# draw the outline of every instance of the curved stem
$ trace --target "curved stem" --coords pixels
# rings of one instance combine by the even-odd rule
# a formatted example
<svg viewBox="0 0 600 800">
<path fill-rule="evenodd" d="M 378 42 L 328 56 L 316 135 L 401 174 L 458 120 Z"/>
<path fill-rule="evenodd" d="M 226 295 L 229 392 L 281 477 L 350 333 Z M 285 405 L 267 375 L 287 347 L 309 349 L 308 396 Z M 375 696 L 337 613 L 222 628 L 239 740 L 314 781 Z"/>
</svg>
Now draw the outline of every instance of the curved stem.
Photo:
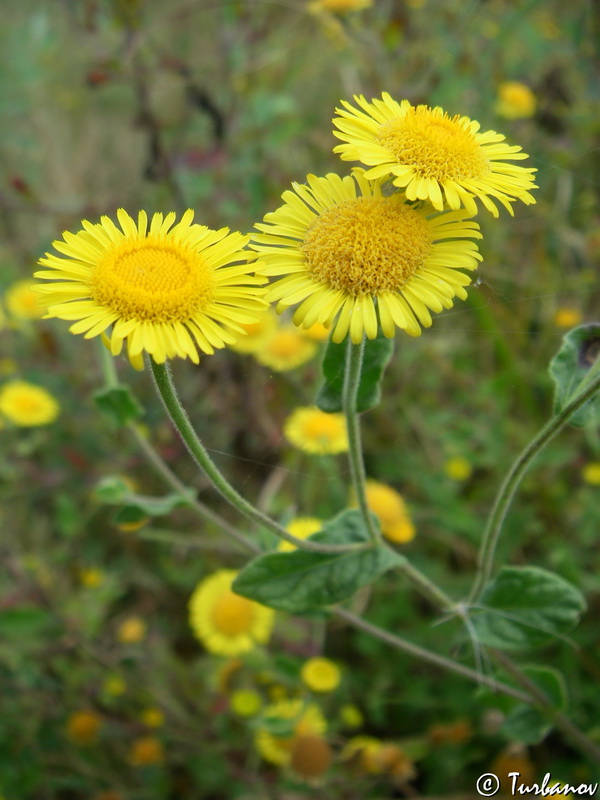
<svg viewBox="0 0 600 800">
<path fill-rule="evenodd" d="M 365 484 L 366 480 L 361 441 L 359 416 L 357 412 L 357 397 L 360 381 L 364 347 L 364 338 L 358 346 L 353 343 L 348 335 L 342 401 L 343 409 L 346 420 L 349 449 L 349 464 L 353 489 L 361 515 L 373 544 L 379 544 L 381 540 L 381 535 L 374 522 L 373 516 L 368 507 Z"/>
<path fill-rule="evenodd" d="M 241 496 L 237 491 L 226 479 L 215 465 L 199 438 L 178 398 L 173 382 L 169 365 L 155 363 L 153 359 L 148 358 L 154 379 L 155 386 L 167 413 L 195 462 L 220 494 L 241 513 L 253 521 L 263 526 L 300 549 L 311 552 L 331 554 L 342 553 L 364 549 L 364 545 L 329 545 L 302 540 L 290 534 L 287 530 L 258 509 Z"/>
<path fill-rule="evenodd" d="M 506 515 L 523 476 L 532 461 L 541 451 L 566 425 L 573 414 L 578 410 L 600 390 L 600 375 L 595 375 L 591 381 L 588 374 L 582 390 L 577 393 L 574 399 L 566 405 L 562 411 L 547 423 L 516 459 L 506 476 L 498 492 L 487 522 L 479 552 L 477 572 L 468 602 L 473 603 L 478 599 L 491 574 L 496 547 Z"/>
<path fill-rule="evenodd" d="M 438 608 L 443 611 L 455 613 L 458 609 L 456 602 L 425 575 L 407 560 L 397 567 L 398 571 L 402 572 L 419 591 L 424 596 L 429 599 L 433 606 Z"/>
</svg>

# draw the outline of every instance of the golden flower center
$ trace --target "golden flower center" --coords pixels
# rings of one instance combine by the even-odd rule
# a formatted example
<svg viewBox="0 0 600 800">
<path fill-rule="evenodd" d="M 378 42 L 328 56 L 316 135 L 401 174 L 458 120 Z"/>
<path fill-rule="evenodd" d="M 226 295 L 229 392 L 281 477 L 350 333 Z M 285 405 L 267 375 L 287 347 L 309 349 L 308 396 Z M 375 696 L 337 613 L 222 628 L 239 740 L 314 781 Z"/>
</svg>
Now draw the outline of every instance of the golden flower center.
<svg viewBox="0 0 600 800">
<path fill-rule="evenodd" d="M 251 601 L 236 594 L 230 591 L 227 591 L 217 599 L 214 605 L 212 615 L 214 625 L 219 632 L 227 636 L 233 636 L 246 633 L 250 630 L 253 620 L 253 609 Z"/>
<path fill-rule="evenodd" d="M 423 106 L 409 109 L 404 117 L 390 120 L 382 125 L 377 136 L 379 143 L 388 148 L 399 163 L 413 167 L 419 176 L 439 181 L 472 179 L 481 177 L 489 171 L 488 163 L 474 134 L 459 123 L 460 116 L 449 117 L 447 113 L 442 114 Z"/>
<path fill-rule="evenodd" d="M 329 209 L 321 214 L 308 230 L 301 246 L 306 259 L 306 270 L 313 279 L 324 283 L 334 290 L 342 290 L 353 296 L 398 290 L 421 267 L 432 246 L 430 230 L 426 219 L 397 196 L 385 197 L 360 197 Z"/>
<path fill-rule="evenodd" d="M 185 245 L 162 238 L 150 236 L 143 240 L 119 243 L 112 247 L 98 264 L 92 276 L 92 298 L 96 303 L 109 309 L 125 319 L 135 319 L 159 322 L 188 319 L 200 308 L 210 302 L 216 283 L 211 270 L 200 255 Z"/>
</svg>

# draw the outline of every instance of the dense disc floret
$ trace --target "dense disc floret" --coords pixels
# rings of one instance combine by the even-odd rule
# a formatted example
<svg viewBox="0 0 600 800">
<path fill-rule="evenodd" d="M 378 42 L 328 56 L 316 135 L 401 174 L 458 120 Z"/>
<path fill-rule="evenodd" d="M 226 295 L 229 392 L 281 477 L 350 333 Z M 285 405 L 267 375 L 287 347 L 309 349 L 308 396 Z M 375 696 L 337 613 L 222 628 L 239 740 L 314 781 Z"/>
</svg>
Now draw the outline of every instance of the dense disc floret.
<svg viewBox="0 0 600 800">
<path fill-rule="evenodd" d="M 146 213 L 141 210 L 137 223 L 123 210 L 117 212 L 120 228 L 106 215 L 97 225 L 83 220 L 83 229 L 75 234 L 64 232 L 62 241 L 53 242 L 60 255 L 48 254 L 38 262 L 47 268 L 34 276 L 49 282 L 37 286 L 47 310 L 46 316 L 75 321 L 70 330 L 89 339 L 110 330 L 109 344 L 112 354 L 117 356 L 126 340 L 130 359 L 135 361 L 146 351 L 158 364 L 176 356 L 199 362 L 199 352 L 209 353 L 232 343 L 245 332 L 243 326 L 257 321 L 265 308 L 263 278 L 255 273 L 254 255 L 243 249 L 249 238 L 226 228 L 216 231 L 192 222 L 194 213 L 189 209 L 175 225 L 176 214 L 154 214 L 149 226 Z"/>
<path fill-rule="evenodd" d="M 494 131 L 479 132 L 480 123 L 463 116 L 450 116 L 439 107 L 431 108 L 425 105 L 412 106 L 408 100 L 397 102 L 386 92 L 381 99 L 373 98 L 370 103 L 362 96 L 353 96 L 358 108 L 344 100 L 332 122 L 339 129 L 333 134 L 344 142 L 333 149 L 343 160 L 360 162 L 369 168 L 364 175 L 369 179 L 390 178 L 396 186 L 405 190 L 408 200 L 428 200 L 438 211 L 449 206 L 453 211 L 464 207 L 471 215 L 477 214 L 477 198 L 494 216 L 498 216 L 497 200 L 513 214 L 511 203 L 518 199 L 527 204 L 536 203 L 529 191 L 534 188 L 534 169 L 510 163 L 528 158 L 519 146 L 508 146 L 503 135 Z"/>
<path fill-rule="evenodd" d="M 454 297 L 466 298 L 465 288 L 472 278 L 462 270 L 473 271 L 481 257 L 472 239 L 481 237 L 478 226 L 465 211 L 436 212 L 432 205 L 408 203 L 401 192 L 386 196 L 382 191 L 382 180 L 367 181 L 360 170 L 355 170 L 354 175 L 343 178 L 333 174 L 320 178 L 308 175 L 308 185 L 293 184 L 294 190 L 283 193 L 284 205 L 265 217 L 251 246 L 260 253 L 265 275 L 282 277 L 271 285 L 266 299 L 278 302 L 280 309 L 298 305 L 292 320 L 306 329 L 317 323 L 333 328 L 332 340 L 340 343 L 349 333 L 354 343 L 359 343 L 364 335 L 373 340 L 380 329 L 387 338 L 393 337 L 397 326 L 415 337 L 432 322 L 430 310 L 437 312 L 452 306 Z"/>
</svg>

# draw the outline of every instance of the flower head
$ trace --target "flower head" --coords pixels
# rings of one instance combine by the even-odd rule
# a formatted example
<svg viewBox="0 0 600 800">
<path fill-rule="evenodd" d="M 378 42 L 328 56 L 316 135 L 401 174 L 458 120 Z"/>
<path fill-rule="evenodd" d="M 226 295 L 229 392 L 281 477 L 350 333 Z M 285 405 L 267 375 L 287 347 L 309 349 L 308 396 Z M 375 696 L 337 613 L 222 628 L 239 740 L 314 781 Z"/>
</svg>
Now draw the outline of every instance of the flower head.
<svg viewBox="0 0 600 800">
<path fill-rule="evenodd" d="M 286 766 L 290 764 L 294 744 L 298 737 L 309 736 L 318 736 L 326 731 L 326 722 L 320 709 L 314 704 L 305 705 L 301 699 L 284 700 L 267 707 L 263 714 L 261 723 L 258 724 L 255 741 L 257 749 L 264 759 L 279 766 Z"/>
<path fill-rule="evenodd" d="M 270 308 L 255 322 L 241 325 L 245 335 L 241 336 L 230 346 L 234 351 L 245 354 L 248 353 L 254 353 L 261 349 L 264 343 L 273 333 L 277 326 L 277 316 Z"/>
<path fill-rule="evenodd" d="M 499 115 L 508 119 L 526 118 L 534 115 L 537 104 L 536 97 L 532 90 L 526 85 L 517 81 L 508 81 L 500 83 L 498 87 L 498 93 L 496 106 L 496 110 Z"/>
<path fill-rule="evenodd" d="M 465 458 L 461 456 L 456 456 L 448 459 L 444 465 L 444 471 L 448 477 L 455 481 L 466 481 L 471 475 L 473 471 L 471 463 Z"/>
<path fill-rule="evenodd" d="M 96 742 L 103 723 L 102 718 L 97 712 L 90 710 L 82 710 L 74 713 L 68 718 L 66 728 L 67 734 L 70 739 L 77 744 L 82 745 L 90 745 Z"/>
<path fill-rule="evenodd" d="M 258 643 L 263 644 L 267 642 L 270 636 L 274 620 L 274 610 L 239 595 L 232 591 L 231 586 L 238 572 L 231 570 L 220 570 L 204 579 L 196 588 L 189 601 L 190 623 L 194 633 L 208 651 L 219 655 L 234 656 L 250 650 Z"/>
<path fill-rule="evenodd" d="M 257 362 L 277 372 L 289 371 L 303 365 L 315 355 L 317 348 L 316 344 L 306 336 L 293 325 L 282 325 L 263 341 L 262 346 L 254 352 Z"/>
<path fill-rule="evenodd" d="M 124 644 L 133 644 L 141 642 L 145 637 L 147 630 L 147 625 L 140 617 L 134 616 L 125 618 L 117 630 L 117 637 L 118 641 Z"/>
<path fill-rule="evenodd" d="M 287 419 L 284 425 L 284 432 L 287 439 L 294 445 L 307 453 L 323 455 L 340 453 L 348 451 L 348 439 L 345 419 L 343 415 L 334 413 L 330 414 L 322 411 L 315 406 L 297 408 Z"/>
<path fill-rule="evenodd" d="M 390 178 L 396 186 L 403 188 L 409 201 L 428 200 L 439 211 L 447 205 L 452 209 L 466 208 L 470 215 L 477 213 L 476 197 L 494 216 L 498 216 L 497 200 L 512 214 L 511 203 L 517 199 L 529 205 L 536 201 L 528 190 L 535 188 L 533 175 L 535 170 L 510 163 L 528 157 L 519 146 L 506 145 L 504 136 L 494 131 L 479 132 L 480 123 L 463 116 L 451 117 L 439 107 L 431 108 L 425 105 L 412 106 L 408 100 L 397 102 L 386 92 L 369 102 L 362 96 L 353 96 L 358 108 L 344 100 L 333 121 L 338 130 L 333 134 L 344 142 L 333 149 L 346 161 L 358 161 L 370 167 L 365 175 L 368 179 Z"/>
<path fill-rule="evenodd" d="M 302 539 L 306 539 L 315 533 L 321 530 L 323 524 L 321 519 L 309 517 L 300 517 L 291 520 L 286 527 L 287 531 L 297 538 Z M 290 551 L 296 549 L 296 545 L 285 540 L 281 540 L 278 546 L 278 551 Z"/>
<path fill-rule="evenodd" d="M 365 485 L 367 503 L 370 510 L 378 517 L 381 527 L 382 534 L 389 540 L 401 544 L 411 541 L 415 534 L 415 529 L 403 499 L 401 495 L 388 485 L 369 479 Z"/>
<path fill-rule="evenodd" d="M 122 208 L 117 213 L 120 228 L 106 215 L 97 225 L 83 220 L 83 229 L 75 234 L 64 232 L 62 241 L 53 242 L 60 255 L 48 254 L 38 262 L 48 268 L 35 273 L 35 277 L 51 282 L 37 286 L 47 310 L 46 317 L 75 320 L 70 332 L 92 338 L 112 327 L 109 343 L 113 355 L 119 354 L 125 340 L 130 358 L 134 364 L 147 351 L 158 364 L 176 356 L 199 362 L 199 352 L 211 353 L 233 342 L 243 330 L 242 325 L 256 322 L 265 307 L 260 286 L 265 280 L 254 273 L 251 255 L 243 249 L 249 238 L 224 228 L 217 231 L 192 223 L 194 211 L 188 210 L 176 225 L 176 213 L 154 214 L 149 226 L 146 212 L 139 212 L 137 224 Z"/>
<path fill-rule="evenodd" d="M 306 661 L 303 666 L 301 672 L 301 676 L 302 680 L 307 687 L 313 691 L 321 693 L 329 692 L 334 690 L 339 686 L 341 678 L 341 673 L 339 667 L 329 659 L 321 657 L 314 657 Z"/>
<path fill-rule="evenodd" d="M 230 697 L 230 709 L 237 715 L 243 717 L 251 717 L 256 715 L 260 711 L 262 704 L 262 700 L 260 695 L 256 691 L 248 689 L 240 689 L 233 692 Z"/>
<path fill-rule="evenodd" d="M 477 224 L 467 220 L 464 210 L 437 214 L 431 205 L 416 206 L 408 203 L 400 193 L 384 196 L 381 181 L 367 181 L 359 169 L 353 175 L 341 178 L 333 173 L 319 179 L 309 174 L 307 186 L 293 185 L 294 190 L 283 193 L 284 206 L 265 216 L 265 223 L 255 226 L 262 232 L 253 236 L 253 247 L 261 254 L 265 275 L 283 276 L 270 286 L 267 300 L 278 301 L 280 308 L 298 305 L 292 321 L 306 329 L 317 323 L 333 328 L 332 341 L 341 342 L 349 332 L 353 343 L 361 342 L 364 335 L 373 340 L 380 329 L 386 337 L 393 338 L 397 327 L 416 337 L 432 323 L 430 309 L 436 312 L 452 307 L 454 297 L 466 298 L 465 286 L 472 280 L 464 271 L 474 270 L 481 257 L 472 238 L 482 238 Z"/>
<path fill-rule="evenodd" d="M 54 397 L 45 389 L 21 380 L 13 380 L 3 385 L 0 389 L 0 413 L 15 425 L 22 427 L 29 427 L 46 425 L 54 422 L 60 412 L 60 406 Z"/>
<path fill-rule="evenodd" d="M 151 736 L 146 736 L 138 738 L 134 741 L 129 754 L 129 762 L 134 766 L 146 766 L 162 764 L 165 759 L 165 753 L 163 745 L 159 740 Z"/>
<path fill-rule="evenodd" d="M 39 302 L 39 295 L 34 291 L 30 280 L 22 280 L 11 285 L 5 292 L 4 296 L 6 307 L 9 312 L 15 319 L 22 320 L 27 320 L 36 319 L 42 317 L 44 311 Z"/>
<path fill-rule="evenodd" d="M 582 322 L 583 316 L 579 309 L 567 307 L 561 307 L 555 312 L 554 319 L 554 324 L 558 327 L 564 329 L 569 329 L 578 325 Z"/>
<path fill-rule="evenodd" d="M 600 486 L 600 462 L 589 462 L 584 465 L 581 471 L 583 481 L 588 484 L 594 486 Z"/>
</svg>

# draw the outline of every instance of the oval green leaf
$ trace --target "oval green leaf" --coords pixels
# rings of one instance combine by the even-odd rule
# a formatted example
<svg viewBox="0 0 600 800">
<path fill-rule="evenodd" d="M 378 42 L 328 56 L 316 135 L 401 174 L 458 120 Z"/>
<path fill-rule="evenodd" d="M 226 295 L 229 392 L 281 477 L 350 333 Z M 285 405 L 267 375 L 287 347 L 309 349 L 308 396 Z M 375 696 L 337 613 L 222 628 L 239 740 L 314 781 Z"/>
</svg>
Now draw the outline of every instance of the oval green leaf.
<svg viewBox="0 0 600 800">
<path fill-rule="evenodd" d="M 555 383 L 554 414 L 560 413 L 573 397 L 577 389 L 597 359 L 600 351 L 600 323 L 590 323 L 573 329 L 564 336 L 561 348 L 551 361 L 549 367 L 549 373 Z M 570 418 L 569 423 L 576 427 L 582 427 L 594 421 L 600 420 L 600 392 L 593 397 Z"/>
</svg>

